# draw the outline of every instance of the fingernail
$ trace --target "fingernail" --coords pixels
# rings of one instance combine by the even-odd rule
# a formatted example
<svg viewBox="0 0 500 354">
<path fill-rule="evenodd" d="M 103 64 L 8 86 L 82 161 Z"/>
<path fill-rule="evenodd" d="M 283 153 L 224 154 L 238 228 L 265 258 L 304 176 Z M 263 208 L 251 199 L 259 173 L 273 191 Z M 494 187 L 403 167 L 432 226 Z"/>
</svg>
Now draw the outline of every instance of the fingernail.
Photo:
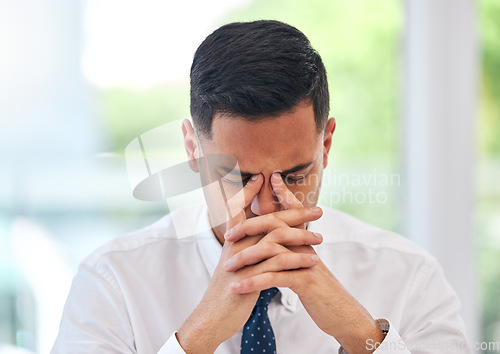
<svg viewBox="0 0 500 354">
<path fill-rule="evenodd" d="M 315 262 L 319 261 L 319 257 L 316 255 L 311 255 L 311 260 Z"/>
<path fill-rule="evenodd" d="M 271 177 L 273 188 L 279 189 L 281 187 L 280 182 L 282 182 L 281 176 L 277 173 L 273 173 Z"/>
<path fill-rule="evenodd" d="M 232 289 L 236 289 L 240 288 L 241 285 L 240 282 L 234 282 L 231 284 L 231 287 Z"/>
<path fill-rule="evenodd" d="M 314 213 L 319 213 L 321 212 L 321 208 L 316 206 L 314 208 L 313 206 L 310 210 Z"/>
<path fill-rule="evenodd" d="M 322 235 L 319 233 L 317 233 L 313 232 L 313 235 L 319 239 L 321 240 L 322 239 Z"/>
<path fill-rule="evenodd" d="M 227 260 L 224 264 L 223 267 L 224 271 L 225 270 L 229 269 L 232 264 L 234 263 L 232 259 Z"/>
<path fill-rule="evenodd" d="M 259 177 L 259 174 L 255 174 L 257 175 L 252 175 L 251 179 L 252 181 L 256 181 Z"/>
<path fill-rule="evenodd" d="M 225 238 L 226 240 L 232 235 L 233 231 L 233 229 L 231 229 L 227 231 L 226 232 L 224 236 L 224 240 Z"/>
</svg>

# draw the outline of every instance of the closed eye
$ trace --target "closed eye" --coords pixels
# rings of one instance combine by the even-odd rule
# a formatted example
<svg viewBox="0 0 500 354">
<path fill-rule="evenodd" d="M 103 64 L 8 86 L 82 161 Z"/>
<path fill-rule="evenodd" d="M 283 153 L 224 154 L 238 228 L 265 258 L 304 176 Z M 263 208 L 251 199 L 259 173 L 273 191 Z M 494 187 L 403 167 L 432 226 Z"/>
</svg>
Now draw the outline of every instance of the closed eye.
<svg viewBox="0 0 500 354">
<path fill-rule="evenodd" d="M 285 183 L 286 184 L 294 184 L 305 179 L 306 175 L 282 175 L 283 180 Z"/>
<path fill-rule="evenodd" d="M 307 175 L 282 175 L 282 178 L 285 184 L 294 184 L 304 180 L 306 176 Z M 223 181 L 236 186 L 246 185 L 250 179 L 250 177 L 239 179 L 231 179 L 226 176 L 222 178 Z"/>
<path fill-rule="evenodd" d="M 249 181 L 250 177 L 243 179 L 231 179 L 226 176 L 222 178 L 223 181 L 232 185 L 236 186 L 240 186 L 244 185 Z"/>
</svg>

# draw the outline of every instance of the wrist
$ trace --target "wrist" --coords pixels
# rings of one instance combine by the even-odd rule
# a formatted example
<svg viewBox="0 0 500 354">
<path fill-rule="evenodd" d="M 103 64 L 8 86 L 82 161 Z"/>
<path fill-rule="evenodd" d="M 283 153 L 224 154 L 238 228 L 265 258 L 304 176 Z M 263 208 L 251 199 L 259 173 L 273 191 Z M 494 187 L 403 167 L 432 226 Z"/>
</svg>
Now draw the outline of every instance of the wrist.
<svg viewBox="0 0 500 354">
<path fill-rule="evenodd" d="M 376 350 L 380 344 L 385 339 L 386 333 L 384 333 L 375 320 L 370 321 L 370 322 L 363 326 L 358 327 L 355 332 L 348 336 L 346 336 L 347 340 L 341 341 L 342 348 L 348 353 L 371 353 Z"/>
<path fill-rule="evenodd" d="M 188 354 L 197 354 L 214 353 L 215 351 L 222 341 L 218 341 L 216 336 L 210 323 L 194 316 L 196 311 L 188 317 L 188 318 L 177 332 L 176 335 L 177 340 L 184 351 Z"/>
</svg>

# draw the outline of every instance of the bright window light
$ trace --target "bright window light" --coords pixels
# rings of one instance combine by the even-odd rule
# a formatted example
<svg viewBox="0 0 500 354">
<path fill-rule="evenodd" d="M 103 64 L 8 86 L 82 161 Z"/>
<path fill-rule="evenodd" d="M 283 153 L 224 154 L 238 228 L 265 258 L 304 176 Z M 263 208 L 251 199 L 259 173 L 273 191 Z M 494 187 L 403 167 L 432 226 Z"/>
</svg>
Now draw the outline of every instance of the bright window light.
<svg viewBox="0 0 500 354">
<path fill-rule="evenodd" d="M 92 84 L 101 88 L 122 87 L 134 89 L 145 89 L 163 82 L 187 80 L 193 55 L 197 47 L 206 36 L 216 28 L 225 14 L 249 3 L 250 0 L 175 1 L 153 0 L 89 0 L 86 4 L 84 23 L 85 45 L 82 63 L 84 75 Z"/>
</svg>

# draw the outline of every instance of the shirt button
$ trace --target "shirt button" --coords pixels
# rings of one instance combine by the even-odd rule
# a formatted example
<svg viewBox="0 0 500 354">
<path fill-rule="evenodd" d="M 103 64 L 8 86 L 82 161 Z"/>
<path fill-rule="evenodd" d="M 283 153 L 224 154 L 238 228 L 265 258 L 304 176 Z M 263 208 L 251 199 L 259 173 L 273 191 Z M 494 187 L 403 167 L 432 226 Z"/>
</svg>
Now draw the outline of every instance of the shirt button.
<svg viewBox="0 0 500 354">
<path fill-rule="evenodd" d="M 295 306 L 297 302 L 297 298 L 293 296 L 289 296 L 287 299 L 287 302 L 289 306 Z"/>
</svg>

